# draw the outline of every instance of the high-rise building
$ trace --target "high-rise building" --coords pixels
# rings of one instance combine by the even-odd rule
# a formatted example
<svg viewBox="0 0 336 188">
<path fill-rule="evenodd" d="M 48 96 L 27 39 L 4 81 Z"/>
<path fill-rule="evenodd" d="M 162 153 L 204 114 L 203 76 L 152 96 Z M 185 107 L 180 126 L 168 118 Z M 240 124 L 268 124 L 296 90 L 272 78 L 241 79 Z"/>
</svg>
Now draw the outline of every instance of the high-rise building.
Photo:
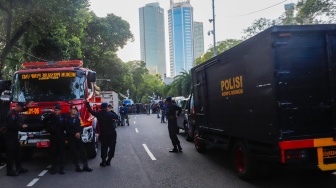
<svg viewBox="0 0 336 188">
<path fill-rule="evenodd" d="M 162 78 L 166 71 L 166 61 L 165 38 L 164 15 L 164 9 L 160 7 L 158 2 L 154 3 L 147 4 L 143 7 L 139 8 L 139 14 L 140 36 L 140 40 L 141 60 L 145 62 L 148 69 L 151 74 L 161 73 Z"/>
<path fill-rule="evenodd" d="M 169 32 L 170 70 L 170 76 L 173 77 L 180 74 L 184 70 L 188 71 L 193 67 L 194 59 L 193 21 L 193 8 L 190 4 L 190 0 L 170 0 L 170 8 L 168 11 Z"/>
<path fill-rule="evenodd" d="M 203 23 L 201 22 L 196 22 L 195 20 L 194 25 L 194 60 L 195 60 L 204 54 L 204 38 Z"/>
</svg>

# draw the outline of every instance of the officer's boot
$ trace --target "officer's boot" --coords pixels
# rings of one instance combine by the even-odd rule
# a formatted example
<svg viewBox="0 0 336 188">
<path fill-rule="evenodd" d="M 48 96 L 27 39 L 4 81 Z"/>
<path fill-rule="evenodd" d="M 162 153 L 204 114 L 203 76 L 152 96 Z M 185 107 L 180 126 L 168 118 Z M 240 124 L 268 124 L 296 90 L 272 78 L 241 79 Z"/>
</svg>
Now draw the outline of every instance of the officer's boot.
<svg viewBox="0 0 336 188">
<path fill-rule="evenodd" d="M 7 169 L 7 176 L 18 176 L 18 173 L 12 169 L 12 164 L 11 166 L 8 162 L 6 165 Z"/>
<path fill-rule="evenodd" d="M 102 158 L 102 162 L 100 164 L 101 167 L 106 167 L 107 163 L 106 165 L 106 159 L 104 158 Z"/>
<path fill-rule="evenodd" d="M 106 165 L 109 166 L 110 166 L 110 165 L 112 158 L 109 157 L 107 160 Z"/>
<path fill-rule="evenodd" d="M 172 145 L 175 147 L 173 149 L 168 152 L 178 153 L 176 152 L 178 152 L 177 145 Z"/>
<path fill-rule="evenodd" d="M 91 172 L 92 170 L 93 169 L 89 167 L 87 163 L 88 162 L 85 162 L 83 167 L 83 171 Z"/>
<path fill-rule="evenodd" d="M 64 166 L 65 165 L 61 163 L 60 165 L 60 169 L 59 173 L 61 174 L 65 174 Z"/>
<path fill-rule="evenodd" d="M 182 148 L 180 144 L 177 145 L 178 147 L 179 152 L 182 152 Z"/>
<path fill-rule="evenodd" d="M 76 168 L 75 169 L 76 172 L 82 172 L 84 170 L 78 165 L 80 164 L 75 164 Z"/>
<path fill-rule="evenodd" d="M 55 164 L 54 166 L 53 164 L 50 170 L 50 174 L 55 174 L 56 172 Z"/>
</svg>

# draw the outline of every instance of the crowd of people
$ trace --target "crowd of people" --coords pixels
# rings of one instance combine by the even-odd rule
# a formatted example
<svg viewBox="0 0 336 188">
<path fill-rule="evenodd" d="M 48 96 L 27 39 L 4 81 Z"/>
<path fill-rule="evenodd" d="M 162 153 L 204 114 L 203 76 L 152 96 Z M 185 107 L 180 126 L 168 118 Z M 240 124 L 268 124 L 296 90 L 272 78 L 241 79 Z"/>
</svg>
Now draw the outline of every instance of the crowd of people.
<svg viewBox="0 0 336 188">
<path fill-rule="evenodd" d="M 66 139 L 71 153 L 72 161 L 75 166 L 75 171 L 80 172 L 84 171 L 91 172 L 92 168 L 89 167 L 85 148 L 81 138 L 83 126 L 76 106 L 71 106 L 68 114 L 64 115 L 61 114 L 62 107 L 57 103 L 54 107 L 53 113 L 43 119 L 43 123 L 46 129 L 50 134 L 50 142 L 51 166 L 50 173 L 55 174 L 59 165 L 59 174 L 65 174 L 65 141 Z M 101 144 L 101 160 L 100 167 L 110 166 L 112 158 L 114 157 L 117 137 L 117 133 L 115 129 L 117 125 L 124 126 L 127 124 L 129 127 L 129 106 L 122 105 L 119 109 L 119 115 L 114 111 L 112 106 L 102 102 L 100 111 L 93 111 L 87 99 L 86 106 L 91 114 L 97 118 L 98 122 L 97 130 L 99 134 L 99 140 Z M 26 104 L 18 102 L 14 108 L 10 110 L 7 116 L 7 127 L 0 127 L 0 134 L 4 134 L 0 138 L 4 139 L 1 143 L 5 143 L 6 153 L 5 159 L 0 153 L 0 165 L 6 164 L 7 172 L 7 176 L 17 176 L 22 173 L 28 172 L 28 170 L 22 167 L 22 157 L 20 145 L 18 138 L 18 132 L 25 129 L 30 125 L 24 124 L 18 113 L 28 110 L 33 105 L 33 101 Z M 173 149 L 168 152 L 182 152 L 182 148 L 177 136 L 178 131 L 177 122 L 177 117 L 181 112 L 181 108 L 175 104 L 171 97 L 167 97 L 167 99 L 154 104 L 144 104 L 141 109 L 149 115 L 151 111 L 157 114 L 157 118 L 161 118 L 161 123 L 166 123 L 168 120 L 168 128 L 169 136 L 172 142 Z M 138 106 L 135 113 L 140 113 Z M 84 165 L 81 168 L 79 161 Z"/>
</svg>

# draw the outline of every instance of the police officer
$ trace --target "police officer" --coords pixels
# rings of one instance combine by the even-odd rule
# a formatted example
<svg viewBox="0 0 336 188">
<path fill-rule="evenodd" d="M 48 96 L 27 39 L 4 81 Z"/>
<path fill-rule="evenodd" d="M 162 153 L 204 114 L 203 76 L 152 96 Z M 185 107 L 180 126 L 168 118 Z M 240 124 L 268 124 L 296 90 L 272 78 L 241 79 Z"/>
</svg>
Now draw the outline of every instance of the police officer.
<svg viewBox="0 0 336 188">
<path fill-rule="evenodd" d="M 77 113 L 78 113 L 78 110 L 76 106 L 71 106 L 69 116 L 65 118 L 65 123 L 66 133 L 68 140 L 68 144 L 72 154 L 73 159 L 73 163 L 74 163 L 76 168 L 74 169 L 78 172 L 87 171 L 87 172 L 91 172 L 92 170 L 88 165 L 86 150 L 85 151 L 84 144 L 81 138 L 82 126 L 82 122 L 80 118 Z M 81 168 L 78 163 L 79 163 L 77 152 L 79 152 L 81 160 L 84 166 Z"/>
<path fill-rule="evenodd" d="M 14 108 L 10 110 L 7 116 L 6 136 L 6 158 L 7 176 L 16 176 L 20 173 L 24 173 L 29 171 L 21 166 L 22 157 L 20 145 L 18 138 L 18 131 L 22 130 L 28 127 L 28 125 L 23 123 L 21 118 L 19 116 L 19 112 L 25 111 L 29 109 L 27 108 L 32 106 L 33 102 L 32 101 L 28 103 L 27 107 L 24 106 L 26 105 L 22 102 L 18 102 Z M 16 171 L 13 170 L 13 165 L 15 161 Z"/>
<path fill-rule="evenodd" d="M 169 135 L 173 145 L 173 149 L 168 152 L 175 152 L 175 153 L 179 151 L 182 152 L 182 150 L 179 139 L 178 140 L 177 134 L 179 129 L 177 125 L 177 117 L 178 116 L 181 114 L 182 109 L 178 106 L 176 104 L 172 103 L 172 99 L 169 95 L 166 99 L 166 114 L 168 121 L 168 127 Z M 176 113 L 177 115 L 176 117 Z"/>
<path fill-rule="evenodd" d="M 43 120 L 46 126 L 47 131 L 50 133 L 50 147 L 51 153 L 52 165 L 50 173 L 53 174 L 57 173 L 56 172 L 56 167 L 57 161 L 59 158 L 60 165 L 60 169 L 59 173 L 61 174 L 65 174 L 64 166 L 65 162 L 65 131 L 64 118 L 61 114 L 61 106 L 57 103 L 54 107 L 54 113 L 47 117 Z"/>
<path fill-rule="evenodd" d="M 117 135 L 115 128 L 116 128 L 116 121 L 118 121 L 118 115 L 115 113 L 110 112 L 107 110 L 108 104 L 106 103 L 102 103 L 101 106 L 101 111 L 99 112 L 94 112 L 91 108 L 89 102 L 86 102 L 86 105 L 89 112 L 98 119 L 99 127 L 99 133 L 100 131 L 99 139 L 101 143 L 101 155 L 102 161 L 100 164 L 101 167 L 110 166 L 111 161 L 114 156 L 116 143 Z"/>
</svg>

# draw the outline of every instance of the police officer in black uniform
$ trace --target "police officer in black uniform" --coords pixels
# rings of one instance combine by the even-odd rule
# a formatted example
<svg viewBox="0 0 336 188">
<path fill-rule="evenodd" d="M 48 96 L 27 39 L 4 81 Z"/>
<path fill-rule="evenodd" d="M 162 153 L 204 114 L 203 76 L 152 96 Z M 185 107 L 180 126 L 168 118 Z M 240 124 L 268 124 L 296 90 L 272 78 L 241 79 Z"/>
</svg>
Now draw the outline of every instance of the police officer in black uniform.
<svg viewBox="0 0 336 188">
<path fill-rule="evenodd" d="M 65 162 L 65 126 L 64 124 L 65 120 L 63 116 L 61 114 L 61 106 L 57 103 L 54 107 L 54 113 L 51 114 L 43 120 L 46 126 L 47 131 L 50 133 L 50 147 L 51 153 L 52 165 L 50 173 L 55 175 L 56 171 L 56 167 L 57 161 L 58 159 L 60 163 L 60 169 L 59 173 L 61 174 L 65 174 L 64 166 Z"/>
<path fill-rule="evenodd" d="M 81 138 L 81 134 L 83 130 L 82 123 L 80 118 L 77 113 L 78 113 L 78 110 L 76 106 L 71 106 L 70 110 L 70 114 L 69 116 L 65 118 L 65 123 L 67 139 L 68 139 L 68 144 L 72 154 L 73 159 L 73 163 L 74 163 L 76 168 L 74 169 L 78 172 L 87 171 L 87 172 L 91 172 L 92 170 L 88 165 L 86 150 L 85 151 L 84 144 Z M 78 154 L 77 156 L 77 151 L 79 152 L 81 160 L 84 166 L 81 168 L 78 163 L 79 163 Z"/>
<path fill-rule="evenodd" d="M 102 161 L 100 164 L 101 167 L 110 166 L 111 161 L 114 156 L 116 143 L 117 135 L 115 128 L 116 128 L 116 121 L 118 121 L 118 115 L 115 113 L 110 112 L 107 110 L 108 104 L 106 103 L 102 103 L 101 106 L 101 111 L 99 112 L 94 112 L 91 108 L 89 102 L 87 102 L 86 105 L 89 112 L 98 119 L 99 127 L 99 133 L 100 131 L 99 139 L 101 143 L 101 155 Z"/>
<path fill-rule="evenodd" d="M 10 110 L 7 116 L 6 137 L 5 135 L 6 143 L 6 158 L 7 176 L 16 176 L 20 173 L 24 173 L 29 171 L 21 166 L 22 156 L 21 152 L 20 143 L 18 139 L 18 131 L 22 130 L 28 127 L 28 125 L 23 123 L 21 118 L 19 116 L 19 112 L 25 111 L 29 109 L 27 108 L 32 106 L 33 102 L 32 101 L 28 103 L 27 107 L 24 106 L 26 105 L 22 102 L 18 102 L 14 108 Z M 13 170 L 13 166 L 14 162 L 16 167 L 16 171 Z"/>
<path fill-rule="evenodd" d="M 173 149 L 168 152 L 175 152 L 175 153 L 179 151 L 182 152 L 182 148 L 180 144 L 180 142 L 177 136 L 178 131 L 179 129 L 177 125 L 177 115 L 178 117 L 181 113 L 182 109 L 174 103 L 172 103 L 172 99 L 169 95 L 166 99 L 166 114 L 168 121 L 168 127 L 169 135 L 173 145 Z"/>
</svg>

